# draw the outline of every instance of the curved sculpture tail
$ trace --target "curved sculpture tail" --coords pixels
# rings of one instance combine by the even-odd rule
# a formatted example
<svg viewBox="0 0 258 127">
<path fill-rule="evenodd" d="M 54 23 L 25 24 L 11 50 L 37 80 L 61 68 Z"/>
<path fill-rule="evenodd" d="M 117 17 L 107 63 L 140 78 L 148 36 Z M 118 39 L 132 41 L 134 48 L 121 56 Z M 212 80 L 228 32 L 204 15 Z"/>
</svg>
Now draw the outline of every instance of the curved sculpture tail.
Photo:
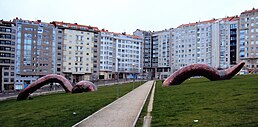
<svg viewBox="0 0 258 127">
<path fill-rule="evenodd" d="M 51 74 L 44 76 L 40 78 L 31 84 L 20 92 L 17 98 L 17 100 L 26 100 L 29 95 L 38 89 L 47 84 L 55 82 L 55 83 L 59 83 L 64 88 L 66 92 L 74 93 L 78 93 L 91 91 L 95 91 L 97 90 L 97 86 L 95 86 L 92 82 L 88 81 L 81 81 L 79 82 L 73 87 L 69 81 L 64 77 L 61 75 L 54 74 Z"/>
<path fill-rule="evenodd" d="M 38 89 L 47 84 L 55 82 L 60 84 L 65 90 L 67 92 L 72 92 L 73 87 L 69 81 L 64 77 L 60 75 L 54 74 L 50 74 L 45 76 L 44 76 L 40 78 L 31 84 L 20 92 L 17 98 L 17 100 L 26 100 L 29 95 Z"/>
<path fill-rule="evenodd" d="M 226 70 L 223 70 L 219 71 L 211 67 L 204 64 L 193 64 L 185 67 L 177 71 L 171 75 L 166 79 L 165 80 L 162 85 L 163 86 L 178 85 L 185 81 L 187 79 L 193 76 L 203 76 L 207 78 L 212 81 L 217 80 L 221 80 L 230 79 L 241 70 L 245 63 L 244 62 L 240 62 L 240 63 Z"/>
</svg>

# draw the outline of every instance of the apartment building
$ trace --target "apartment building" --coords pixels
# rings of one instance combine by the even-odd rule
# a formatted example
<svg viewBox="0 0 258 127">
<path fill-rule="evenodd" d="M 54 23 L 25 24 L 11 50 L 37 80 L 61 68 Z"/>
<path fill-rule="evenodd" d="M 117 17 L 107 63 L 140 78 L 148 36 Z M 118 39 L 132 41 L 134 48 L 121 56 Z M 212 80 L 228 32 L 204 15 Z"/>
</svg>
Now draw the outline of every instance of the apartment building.
<svg viewBox="0 0 258 127">
<path fill-rule="evenodd" d="M 245 61 L 246 65 L 246 68 L 250 71 L 258 68 L 258 9 L 254 9 L 254 8 L 251 10 L 247 10 L 241 13 L 240 16 L 239 23 L 239 27 L 238 25 L 239 30 L 238 43 L 239 41 L 238 47 L 239 45 L 238 52 L 239 52 L 238 56 L 239 56 L 237 61 Z"/>
<path fill-rule="evenodd" d="M 14 23 L 10 21 L 5 21 L 1 20 L 0 23 L 0 84 L 0 92 L 7 90 L 13 90 L 14 88 L 15 70 L 14 72 L 15 64 L 15 36 L 16 30 L 15 23 Z"/>
<path fill-rule="evenodd" d="M 175 55 L 174 56 L 174 62 L 175 62 L 173 71 L 175 71 L 185 66 L 195 63 L 203 63 L 208 65 L 211 66 L 211 61 L 212 55 L 211 57 L 212 43 L 212 23 L 217 20 L 213 19 L 211 20 L 203 21 L 194 23 L 184 24 L 181 25 L 174 29 L 172 29 L 172 33 L 173 39 L 172 41 L 175 49 L 171 56 Z"/>
<path fill-rule="evenodd" d="M 138 78 L 142 71 L 142 47 L 143 41 L 141 37 L 130 35 L 124 33 L 120 34 L 120 33 L 109 32 L 105 30 L 102 30 L 101 33 L 100 64 L 100 77 L 103 79 L 110 79 L 114 78 L 127 79 Z"/>
<path fill-rule="evenodd" d="M 155 68 L 153 67 L 152 66 L 153 45 L 152 40 L 152 32 L 150 31 L 146 31 L 138 29 L 134 32 L 133 31 L 133 35 L 142 37 L 143 38 L 142 57 L 143 67 L 142 72 L 142 76 L 147 79 L 151 79 L 155 78 Z"/>
<path fill-rule="evenodd" d="M 236 42 L 237 32 L 236 34 L 238 23 L 238 16 L 233 16 L 229 17 L 204 21 L 194 22 L 196 23 L 183 24 L 174 29 L 171 29 L 171 36 L 172 42 L 171 46 L 175 48 L 171 50 L 171 54 L 170 58 L 174 65 L 170 64 L 172 72 L 173 72 L 185 66 L 195 63 L 199 63 L 206 64 L 212 67 L 219 69 L 225 69 L 231 66 L 236 64 L 236 56 L 237 58 L 236 49 Z"/>
<path fill-rule="evenodd" d="M 100 53 L 100 79 L 104 79 L 107 80 L 112 79 L 117 77 L 115 77 L 117 73 L 116 69 L 115 61 L 117 60 L 115 59 L 119 60 L 116 57 L 116 43 L 114 41 L 114 34 L 113 32 L 109 32 L 105 30 L 102 30 L 101 32 L 101 36 Z"/>
<path fill-rule="evenodd" d="M 237 33 L 236 34 L 238 23 L 238 16 L 232 16 L 230 17 L 229 17 L 217 19 L 216 20 L 212 25 L 212 66 L 219 69 L 225 69 L 230 67 L 236 64 L 236 58 L 237 54 L 236 53 Z"/>
<path fill-rule="evenodd" d="M 168 30 L 164 30 L 160 31 L 154 32 L 152 36 L 153 36 L 153 60 L 156 60 L 154 61 L 153 62 L 153 67 L 156 67 L 155 73 L 155 77 L 161 79 L 167 78 L 171 73 L 170 70 L 171 70 L 170 63 L 171 62 L 170 57 L 170 52 L 171 39 L 170 31 Z"/>
<path fill-rule="evenodd" d="M 67 23 L 55 21 L 51 23 L 53 24 L 57 27 L 58 35 L 57 33 L 58 39 L 58 44 L 60 44 L 60 48 L 62 49 L 62 53 L 61 51 L 62 56 L 61 60 L 62 62 L 62 66 L 61 71 L 62 69 L 62 75 L 63 75 L 69 80 L 74 83 L 78 82 L 82 80 L 97 80 L 99 75 L 99 40 L 100 36 L 99 31 L 97 27 L 86 26 L 84 25 L 80 25 L 76 23 Z"/>
<path fill-rule="evenodd" d="M 51 24 L 47 23 L 41 22 L 41 20 L 34 21 L 24 20 L 16 18 L 14 21 L 16 24 L 17 33 L 16 31 L 17 38 L 16 49 L 16 59 L 15 63 L 16 65 L 15 69 L 16 73 L 15 89 L 22 89 L 37 79 L 48 74 L 55 74 L 56 72 L 56 34 L 57 32 L 55 26 Z"/>
<path fill-rule="evenodd" d="M 239 18 L 240 17 L 236 16 L 230 20 L 230 61 L 229 59 L 230 63 L 230 66 L 236 65 L 237 63 L 237 55 L 238 57 L 237 53 L 238 55 L 237 51 L 238 45 L 237 47 L 238 40 L 237 42 L 238 32 Z"/>
<path fill-rule="evenodd" d="M 172 51 L 171 54 L 171 61 L 174 61 L 173 72 L 181 68 L 190 64 L 198 62 L 197 61 L 196 55 L 197 53 L 196 49 L 197 35 L 197 27 L 196 25 L 192 23 L 193 24 L 185 24 L 181 25 L 174 29 L 171 29 L 172 35 L 172 41 L 174 49 L 173 53 Z"/>
</svg>

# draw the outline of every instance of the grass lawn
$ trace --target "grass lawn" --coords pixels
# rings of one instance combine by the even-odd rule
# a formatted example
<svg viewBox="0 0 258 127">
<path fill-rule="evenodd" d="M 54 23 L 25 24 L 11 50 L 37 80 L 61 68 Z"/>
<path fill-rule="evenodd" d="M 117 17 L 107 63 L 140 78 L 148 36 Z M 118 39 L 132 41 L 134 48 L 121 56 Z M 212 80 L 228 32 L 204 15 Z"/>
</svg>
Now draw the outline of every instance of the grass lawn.
<svg viewBox="0 0 258 127">
<path fill-rule="evenodd" d="M 191 126 L 206 127 L 218 127 L 222 126 L 233 127 L 258 127 L 258 75 L 247 75 L 243 76 L 237 76 L 230 80 L 218 81 L 210 81 L 205 78 L 193 78 L 184 82 L 180 85 L 168 87 L 161 87 L 161 81 L 157 82 L 154 101 L 154 105 L 152 115 L 152 126 L 172 126 L 176 127 L 178 126 L 187 127 Z M 198 122 L 193 122 L 194 120 L 198 120 Z"/>
<path fill-rule="evenodd" d="M 63 93 L 40 96 L 35 97 L 31 100 L 18 101 L 14 100 L 2 101 L 0 103 L 0 127 L 17 126 L 27 127 L 30 126 L 42 126 L 46 127 L 50 126 L 59 127 L 71 126 L 105 106 L 110 103 L 116 100 L 116 96 L 117 86 L 116 85 L 112 86 L 107 86 L 99 87 L 97 92 L 92 92 L 75 94 Z M 133 86 L 133 82 L 125 85 L 118 85 L 120 97 L 125 94 L 132 90 Z M 141 82 L 136 82 L 134 86 L 139 86 Z M 77 114 L 73 114 L 74 111 Z"/>
</svg>

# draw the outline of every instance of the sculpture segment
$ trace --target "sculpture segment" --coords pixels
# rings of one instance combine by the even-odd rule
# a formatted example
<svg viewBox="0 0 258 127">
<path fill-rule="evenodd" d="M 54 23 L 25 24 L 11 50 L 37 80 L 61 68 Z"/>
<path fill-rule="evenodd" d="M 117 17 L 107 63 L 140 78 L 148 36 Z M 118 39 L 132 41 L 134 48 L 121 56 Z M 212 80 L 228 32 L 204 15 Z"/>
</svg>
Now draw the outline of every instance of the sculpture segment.
<svg viewBox="0 0 258 127">
<path fill-rule="evenodd" d="M 244 62 L 240 62 L 240 63 L 228 69 L 224 70 L 220 70 L 220 71 L 213 68 L 204 64 L 193 64 L 185 67 L 177 71 L 171 75 L 166 79 L 165 80 L 162 85 L 163 86 L 178 85 L 185 81 L 187 79 L 193 76 L 203 76 L 207 78 L 212 81 L 219 80 L 223 80 L 230 79 L 235 75 L 241 70 L 245 63 Z"/>
<path fill-rule="evenodd" d="M 59 83 L 65 90 L 67 92 L 72 92 L 73 87 L 69 81 L 64 77 L 60 75 L 54 74 L 51 74 L 44 76 L 40 78 L 31 84 L 20 92 L 17 98 L 17 100 L 26 100 L 29 95 L 38 89 L 47 84 L 55 82 L 55 83 Z"/>
<path fill-rule="evenodd" d="M 96 91 L 97 89 L 97 88 L 92 82 L 88 81 L 82 81 L 78 82 L 74 87 L 73 86 L 72 93 L 79 93 L 92 91 Z"/>
<path fill-rule="evenodd" d="M 78 82 L 75 86 L 72 86 L 70 82 L 66 78 L 61 75 L 54 74 L 51 74 L 44 76 L 40 78 L 31 84 L 20 92 L 17 98 L 17 100 L 26 100 L 29 95 L 38 89 L 47 84 L 52 83 L 58 83 L 64 88 L 66 92 L 73 93 L 79 93 L 84 92 L 95 91 L 97 90 L 97 86 L 92 83 L 93 82 L 87 81 L 82 81 Z"/>
</svg>

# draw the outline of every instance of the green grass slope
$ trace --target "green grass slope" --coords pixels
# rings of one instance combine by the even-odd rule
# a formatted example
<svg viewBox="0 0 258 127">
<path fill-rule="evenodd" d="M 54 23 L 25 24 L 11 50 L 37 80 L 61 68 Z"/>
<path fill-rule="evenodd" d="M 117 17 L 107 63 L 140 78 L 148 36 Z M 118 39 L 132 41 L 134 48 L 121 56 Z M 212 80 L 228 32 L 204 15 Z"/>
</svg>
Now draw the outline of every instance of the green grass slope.
<svg viewBox="0 0 258 127">
<path fill-rule="evenodd" d="M 0 127 L 19 126 L 23 127 L 40 126 L 49 127 L 47 126 L 58 127 L 63 127 L 67 126 L 68 127 L 73 125 L 83 119 L 92 114 L 103 107 L 116 100 L 116 96 L 117 86 L 113 86 L 99 87 L 98 91 L 85 93 L 73 94 L 65 93 L 57 94 L 53 94 L 35 97 L 31 100 L 20 101 L 12 100 L 4 101 L 0 102 Z M 119 92 L 120 97 L 125 94 L 131 91 L 133 87 L 133 82 L 128 84 L 118 86 Z M 140 86 L 140 82 L 136 83 L 135 82 L 135 86 Z M 75 112 L 76 114 L 72 113 Z"/>
<path fill-rule="evenodd" d="M 258 75 L 247 75 L 245 76 L 237 76 L 230 80 L 216 81 L 210 81 L 204 78 L 193 78 L 184 82 L 180 85 L 167 87 L 161 87 L 161 82 L 158 82 L 156 88 L 154 102 L 154 108 L 152 114 L 153 117 L 152 122 L 152 126 L 172 126 L 176 127 L 178 126 L 187 127 L 191 126 L 208 127 L 218 127 L 222 126 L 233 127 L 258 127 Z M 198 122 L 193 122 L 194 120 L 198 120 Z"/>
</svg>

